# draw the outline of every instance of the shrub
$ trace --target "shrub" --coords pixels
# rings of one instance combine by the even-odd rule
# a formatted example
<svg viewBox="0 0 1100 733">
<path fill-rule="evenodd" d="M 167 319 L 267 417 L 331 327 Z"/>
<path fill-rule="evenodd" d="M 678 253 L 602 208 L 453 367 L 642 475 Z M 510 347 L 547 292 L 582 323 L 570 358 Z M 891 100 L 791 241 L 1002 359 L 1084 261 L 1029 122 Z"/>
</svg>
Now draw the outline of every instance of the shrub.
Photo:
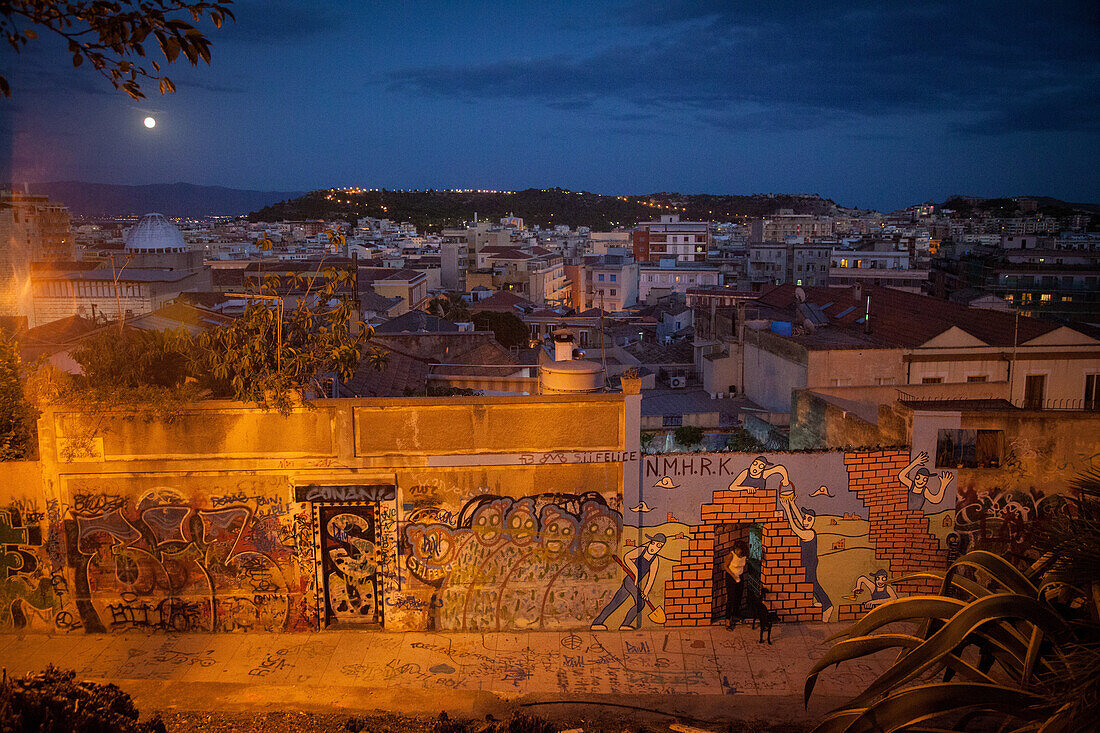
<svg viewBox="0 0 1100 733">
<path fill-rule="evenodd" d="M 685 447 L 690 447 L 702 443 L 706 434 L 702 428 L 695 426 L 683 426 L 676 429 L 674 433 L 674 437 L 677 443 Z"/>
<path fill-rule="evenodd" d="M 68 733 L 73 730 L 87 733 L 167 733 L 164 724 L 157 718 L 145 723 L 139 721 L 139 714 L 130 696 L 112 684 L 103 685 L 84 681 L 76 682 L 74 671 L 64 671 L 49 665 L 44 672 L 15 679 L 4 678 L 0 685 L 0 731 L 37 731 L 41 733 Z"/>
</svg>

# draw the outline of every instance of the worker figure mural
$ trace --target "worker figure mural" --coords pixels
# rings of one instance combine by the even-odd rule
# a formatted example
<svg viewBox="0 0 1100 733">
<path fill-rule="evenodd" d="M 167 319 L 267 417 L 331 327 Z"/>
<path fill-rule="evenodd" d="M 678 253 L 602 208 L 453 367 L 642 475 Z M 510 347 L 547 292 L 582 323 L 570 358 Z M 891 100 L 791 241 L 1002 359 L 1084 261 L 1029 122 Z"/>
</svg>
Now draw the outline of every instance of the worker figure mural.
<svg viewBox="0 0 1100 733">
<path fill-rule="evenodd" d="M 625 554 L 621 560 L 616 557 L 625 574 L 622 584 L 611 600 L 594 620 L 590 628 L 594 630 L 607 630 L 606 621 L 618 608 L 628 601 L 633 600 L 633 606 L 629 609 L 619 627 L 620 630 L 633 630 L 636 619 L 647 604 L 652 608 L 651 619 L 658 623 L 663 623 L 661 609 L 653 605 L 648 599 L 661 564 L 662 559 L 659 554 L 667 541 L 665 534 L 658 533 L 652 536 L 646 535 L 647 543 Z"/>
<path fill-rule="evenodd" d="M 908 593 L 924 592 L 917 582 L 888 583 L 886 578 L 906 576 L 921 569 L 945 567 L 947 548 L 946 539 L 953 525 L 952 473 L 945 471 L 934 476 L 926 467 L 928 452 L 898 447 L 894 449 L 770 454 L 711 453 L 644 456 L 639 491 L 623 497 L 628 506 L 645 506 L 648 518 L 668 516 L 669 522 L 653 527 L 671 539 L 686 534 L 688 542 L 675 544 L 663 554 L 672 562 L 670 579 L 646 596 L 665 610 L 666 626 L 708 625 L 729 618 L 730 591 L 725 586 L 724 562 L 735 540 L 756 537 L 760 547 L 752 557 L 753 581 L 745 590 L 751 600 L 764 588 L 766 604 L 785 621 L 853 621 L 878 604 Z M 853 578 L 863 578 L 859 594 L 853 592 Z M 624 527 L 624 537 L 630 537 L 633 528 Z"/>
</svg>

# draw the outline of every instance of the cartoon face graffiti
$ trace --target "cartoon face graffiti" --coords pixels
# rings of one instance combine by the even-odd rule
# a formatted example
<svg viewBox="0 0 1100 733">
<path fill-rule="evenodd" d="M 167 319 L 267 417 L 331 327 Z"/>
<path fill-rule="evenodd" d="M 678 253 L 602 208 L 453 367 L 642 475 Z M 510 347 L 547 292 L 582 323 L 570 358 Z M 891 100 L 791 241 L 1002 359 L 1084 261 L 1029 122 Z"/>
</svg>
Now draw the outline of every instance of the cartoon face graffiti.
<svg viewBox="0 0 1100 733">
<path fill-rule="evenodd" d="M 932 474 L 925 468 L 922 467 L 917 469 L 913 476 L 913 482 L 914 490 L 918 489 L 922 490 L 927 487 L 930 478 Z"/>
<path fill-rule="evenodd" d="M 759 478 L 763 473 L 769 464 L 763 456 L 761 456 L 754 459 L 751 463 L 748 468 L 749 475 L 754 478 Z"/>
<path fill-rule="evenodd" d="M 606 507 L 588 504 L 584 512 L 580 536 L 580 551 L 586 564 L 598 568 L 610 563 L 619 543 L 620 525 Z"/>
<path fill-rule="evenodd" d="M 485 546 L 494 546 L 502 537 L 505 514 L 510 502 L 505 499 L 499 499 L 490 502 L 478 508 L 472 519 L 471 529 L 478 542 Z"/>
<path fill-rule="evenodd" d="M 542 529 L 541 534 L 541 546 L 546 557 L 550 560 L 559 559 L 572 551 L 578 534 L 578 524 L 576 519 L 555 505 L 548 505 L 542 508 L 540 516 Z"/>
<path fill-rule="evenodd" d="M 513 544 L 520 546 L 528 546 L 535 538 L 538 531 L 534 501 L 530 499 L 523 499 L 513 505 L 506 518 L 506 534 Z"/>
<path fill-rule="evenodd" d="M 887 579 L 888 575 L 886 571 L 881 569 L 874 572 L 872 576 L 875 584 L 876 590 L 880 592 L 885 590 L 887 585 Z"/>
</svg>

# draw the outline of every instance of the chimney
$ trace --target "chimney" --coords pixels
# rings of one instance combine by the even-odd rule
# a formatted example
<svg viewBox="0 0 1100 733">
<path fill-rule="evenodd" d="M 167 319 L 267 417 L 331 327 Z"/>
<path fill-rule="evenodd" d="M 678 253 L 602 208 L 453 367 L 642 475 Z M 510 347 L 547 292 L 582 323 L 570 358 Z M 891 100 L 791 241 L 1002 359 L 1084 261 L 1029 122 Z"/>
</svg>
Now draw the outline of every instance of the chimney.
<svg viewBox="0 0 1100 733">
<path fill-rule="evenodd" d="M 861 283 L 857 282 L 853 285 L 854 299 L 858 304 L 862 299 L 862 288 Z"/>
<path fill-rule="evenodd" d="M 553 332 L 554 350 L 554 362 L 572 361 L 573 357 L 574 341 L 573 334 L 569 331 L 562 329 Z"/>
</svg>

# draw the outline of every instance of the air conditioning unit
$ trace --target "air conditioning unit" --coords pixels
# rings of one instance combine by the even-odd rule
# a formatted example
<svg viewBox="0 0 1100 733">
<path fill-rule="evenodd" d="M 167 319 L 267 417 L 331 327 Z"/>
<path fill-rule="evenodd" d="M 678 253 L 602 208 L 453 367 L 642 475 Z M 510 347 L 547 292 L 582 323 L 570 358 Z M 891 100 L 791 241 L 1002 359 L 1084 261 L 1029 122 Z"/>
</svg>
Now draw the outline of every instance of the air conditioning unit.
<svg viewBox="0 0 1100 733">
<path fill-rule="evenodd" d="M 686 377 L 682 376 L 673 376 L 669 379 L 671 388 L 676 389 L 684 389 L 686 386 Z"/>
</svg>

